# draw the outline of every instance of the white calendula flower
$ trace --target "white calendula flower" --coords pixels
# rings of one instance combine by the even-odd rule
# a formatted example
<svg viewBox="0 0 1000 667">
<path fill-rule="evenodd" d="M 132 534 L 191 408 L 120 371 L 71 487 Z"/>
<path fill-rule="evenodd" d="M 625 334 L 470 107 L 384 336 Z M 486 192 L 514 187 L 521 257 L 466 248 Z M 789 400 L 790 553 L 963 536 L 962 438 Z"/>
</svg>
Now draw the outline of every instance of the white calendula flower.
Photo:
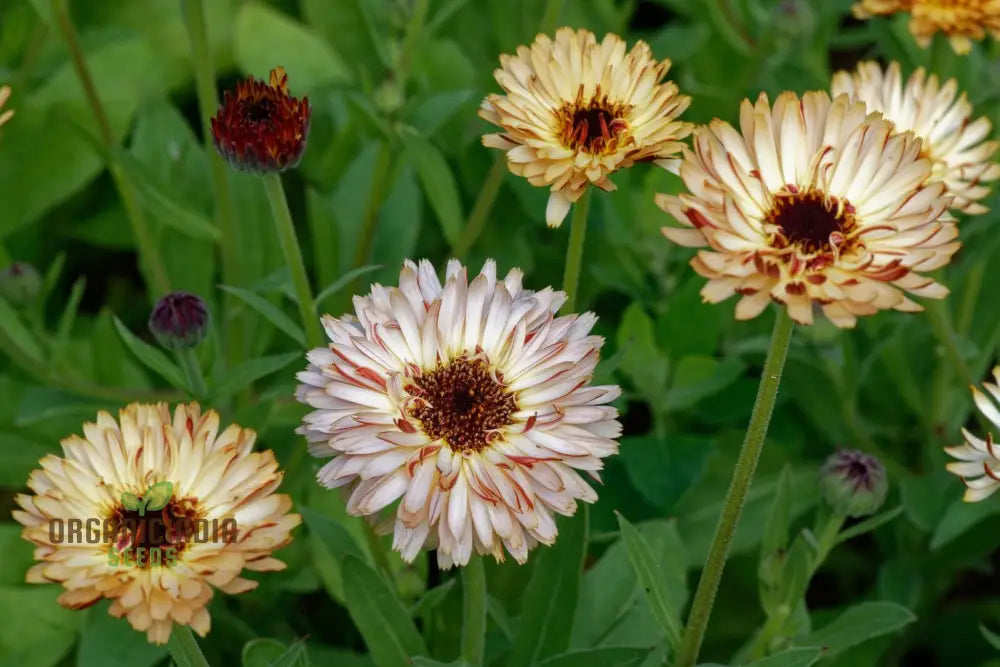
<svg viewBox="0 0 1000 667">
<path fill-rule="evenodd" d="M 608 191 L 616 188 L 607 176 L 640 161 L 652 161 L 665 167 L 674 165 L 684 137 L 690 134 L 691 126 L 677 118 L 689 105 L 690 97 L 680 95 L 673 81 L 662 82 L 670 67 L 670 60 L 657 61 L 646 43 L 639 41 L 626 53 L 626 42 L 610 33 L 599 43 L 592 32 L 563 27 L 556 32 L 555 39 L 539 34 L 531 46 L 519 46 L 515 55 L 502 55 L 494 77 L 507 94 L 488 96 L 480 108 L 481 117 L 504 130 L 500 133 L 483 135 L 483 144 L 506 151 L 509 169 L 536 186 L 551 188 L 545 218 L 551 227 L 559 226 L 570 208 L 591 184 Z"/>
<path fill-rule="evenodd" d="M 735 294 L 743 295 L 736 307 L 737 319 L 755 318 L 772 300 L 785 305 L 796 323 L 812 324 L 814 304 L 837 326 L 852 327 L 858 316 L 874 314 L 881 309 L 922 310 L 903 293 L 942 299 L 948 290 L 923 273 L 945 266 L 959 246 L 956 226 L 947 213 L 951 200 L 943 183 L 928 181 L 932 162 L 919 156 L 921 143 L 911 132 L 895 133 L 891 123 L 842 94 L 833 100 L 824 92 L 810 92 L 801 97 L 786 91 L 771 106 L 766 95 L 742 102 L 739 131 L 720 119 L 696 131 L 691 152 L 686 150 L 679 173 L 690 193 L 657 196 L 657 204 L 684 226 L 663 228 L 666 237 L 686 247 L 709 247 L 692 258 L 692 268 L 710 280 L 700 293 L 707 302 L 719 302 Z"/>
<path fill-rule="evenodd" d="M 947 470 L 962 477 L 967 487 L 964 497 L 965 502 L 975 502 L 985 499 L 1000 489 L 1000 446 L 994 442 L 992 433 L 987 433 L 984 441 L 963 428 L 964 445 L 945 448 L 946 453 L 959 460 L 946 465 Z M 985 393 L 975 387 L 971 387 L 975 404 L 986 419 L 1000 430 L 1000 365 L 991 371 L 996 383 L 983 383 Z"/>
<path fill-rule="evenodd" d="M 959 95 L 957 80 L 950 79 L 941 85 L 936 74 L 928 76 L 923 68 L 917 69 L 904 84 L 899 63 L 893 61 L 885 71 L 877 62 L 862 62 L 854 72 L 841 71 L 834 75 L 832 82 L 833 95 L 845 94 L 864 103 L 870 111 L 878 111 L 900 131 L 911 131 L 921 139 L 921 155 L 932 161 L 931 179 L 943 181 L 953 198 L 952 207 L 967 214 L 981 214 L 989 210 L 978 201 L 989 195 L 990 189 L 986 183 L 1000 179 L 1000 164 L 993 161 L 1000 142 L 983 140 L 990 135 L 991 123 L 987 117 L 973 118 L 973 109 L 964 92 Z"/>
<path fill-rule="evenodd" d="M 988 33 L 1000 39 L 1000 0 L 860 0 L 853 7 L 854 16 L 864 19 L 876 15 L 891 15 L 902 12 L 910 13 L 909 30 L 919 45 L 926 48 L 930 45 L 935 34 L 940 32 L 947 36 L 954 51 L 959 54 L 966 54 L 970 52 L 973 40 L 982 41 Z"/>
<path fill-rule="evenodd" d="M 255 432 L 233 425 L 219 433 L 219 415 L 213 411 L 202 412 L 198 404 L 178 405 L 172 416 L 166 404 L 132 404 L 121 410 L 118 420 L 106 412 L 98 413 L 96 422 L 83 424 L 84 437 L 74 435 L 62 441 L 63 457 L 45 456 L 27 482 L 34 494 L 18 494 L 14 518 L 25 526 L 22 537 L 34 543 L 36 564 L 27 573 L 28 583 L 60 583 L 66 590 L 57 601 L 67 608 L 82 609 L 104 598 L 112 599 L 110 614 L 122 617 L 154 643 L 167 643 L 173 623 L 187 625 L 203 636 L 210 630 L 210 618 L 206 607 L 216 589 L 232 594 L 252 590 L 258 583 L 239 576 L 243 570 L 270 571 L 283 569 L 285 564 L 272 557 L 272 552 L 290 541 L 290 530 L 301 522 L 299 514 L 289 514 L 291 497 L 274 493 L 283 478 L 271 451 L 253 452 Z"/>
<path fill-rule="evenodd" d="M 522 288 L 522 274 L 516 268 L 499 280 L 492 260 L 469 282 L 466 268 L 454 260 L 448 263 L 444 286 L 428 261 L 404 263 L 397 288 L 374 285 L 369 295 L 354 298 L 356 316 L 322 319 L 331 344 L 308 352 L 309 368 L 299 375 L 298 399 L 314 408 L 301 426 L 314 456 L 334 458 L 317 473 L 323 486 L 349 488 L 348 511 L 356 516 L 392 512 L 393 545 L 410 562 L 424 546 L 437 547 L 439 564 L 444 568 L 467 563 L 473 553 L 489 554 L 502 561 L 505 549 L 520 563 L 537 543 L 552 544 L 557 536 L 555 514 L 573 515 L 578 501 L 595 502 L 598 496 L 579 472 L 597 481 L 603 458 L 617 452 L 620 429 L 616 409 L 608 404 L 620 394 L 618 386 L 589 386 L 604 339 L 589 333 L 596 319 L 593 314 L 555 316 L 566 295 L 549 287 L 537 292 Z"/>
</svg>

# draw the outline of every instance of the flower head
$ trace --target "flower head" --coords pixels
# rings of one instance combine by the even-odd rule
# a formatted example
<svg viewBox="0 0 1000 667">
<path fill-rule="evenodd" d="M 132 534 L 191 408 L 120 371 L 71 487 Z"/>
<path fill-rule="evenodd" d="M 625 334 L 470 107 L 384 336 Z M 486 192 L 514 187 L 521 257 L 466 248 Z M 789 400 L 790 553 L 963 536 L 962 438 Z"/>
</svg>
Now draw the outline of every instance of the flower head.
<svg viewBox="0 0 1000 667">
<path fill-rule="evenodd" d="M 14 518 L 25 526 L 22 536 L 35 544 L 35 564 L 27 573 L 28 583 L 61 583 L 66 590 L 57 601 L 66 608 L 83 609 L 103 598 L 112 600 L 110 614 L 122 617 L 154 643 L 166 643 L 174 623 L 188 625 L 204 637 L 211 625 L 206 607 L 216 588 L 232 595 L 254 589 L 258 582 L 240 578 L 241 570 L 274 571 L 285 567 L 270 554 L 290 541 L 290 530 L 301 522 L 298 514 L 289 514 L 290 496 L 274 494 L 283 476 L 271 451 L 253 452 L 255 432 L 233 425 L 219 433 L 219 415 L 194 404 L 178 405 L 172 416 L 166 404 L 154 404 L 132 404 L 121 410 L 118 420 L 106 412 L 98 413 L 96 423 L 83 424 L 84 437 L 74 435 L 62 441 L 64 456 L 46 455 L 27 481 L 33 494 L 18 494 Z"/>
<path fill-rule="evenodd" d="M 161 298 L 156 304 L 148 319 L 148 327 L 156 339 L 163 347 L 174 350 L 193 347 L 203 340 L 208 330 L 210 316 L 204 301 L 198 296 L 184 292 L 173 292 Z"/>
<path fill-rule="evenodd" d="M 473 551 L 503 560 L 505 549 L 520 563 L 537 543 L 553 544 L 557 531 L 554 514 L 573 515 L 577 501 L 594 502 L 597 496 L 578 470 L 598 481 L 603 458 L 617 452 L 620 429 L 615 408 L 607 404 L 621 393 L 617 386 L 589 386 L 603 339 L 588 333 L 596 320 L 593 314 L 554 316 L 566 295 L 548 288 L 535 292 L 523 288 L 521 271 L 514 269 L 501 281 L 491 260 L 470 283 L 465 266 L 452 260 L 443 287 L 429 261 L 404 263 L 398 287 L 373 286 L 370 295 L 354 298 L 357 317 L 323 318 L 331 345 L 308 352 L 309 368 L 299 375 L 298 399 L 314 408 L 301 426 L 314 456 L 335 457 L 319 471 L 318 480 L 327 487 L 348 487 L 347 510 L 354 515 L 371 515 L 384 510 L 393 512 L 394 547 L 410 562 L 425 545 L 436 546 L 441 567 L 466 564 Z"/>
<path fill-rule="evenodd" d="M 0 272 L 0 296 L 17 306 L 22 306 L 33 302 L 37 298 L 42 286 L 42 280 L 38 271 L 33 265 L 23 262 L 14 262 Z"/>
<path fill-rule="evenodd" d="M 888 488 L 888 484 L 884 467 L 876 458 L 859 451 L 841 450 L 827 458 L 820 470 L 820 488 L 827 503 L 836 513 L 848 517 L 864 517 L 875 513 L 884 503 Z"/>
<path fill-rule="evenodd" d="M 3 106 L 9 98 L 11 93 L 10 87 L 5 85 L 6 86 L 0 86 L 0 110 Z M 14 110 L 10 109 L 1 113 L 0 114 L 0 126 L 3 126 L 15 114 Z"/>
<path fill-rule="evenodd" d="M 281 171 L 297 166 L 305 150 L 310 121 L 310 109 L 307 97 L 295 98 L 288 94 L 287 75 L 281 66 L 271 71 L 269 83 L 249 77 L 237 84 L 235 91 L 226 91 L 222 105 L 211 122 L 215 148 L 236 169 L 258 173 Z"/>
<path fill-rule="evenodd" d="M 861 0 L 853 6 L 855 16 L 862 19 L 877 15 L 886 15 L 909 11 L 911 15 L 909 29 L 919 45 L 926 48 L 930 44 L 935 33 L 943 32 L 949 39 L 955 53 L 966 54 L 971 50 L 971 40 L 983 40 L 987 32 L 1000 39 L 1000 0 Z"/>
<path fill-rule="evenodd" d="M 609 191 L 616 188 L 607 176 L 638 161 L 654 161 L 665 167 L 682 146 L 680 140 L 690 133 L 690 125 L 676 119 L 689 105 L 690 97 L 679 95 L 677 86 L 671 81 L 661 83 L 670 67 L 670 60 L 656 61 L 648 45 L 640 40 L 627 54 L 625 41 L 610 33 L 598 44 L 593 32 L 560 28 L 554 39 L 539 34 L 531 47 L 519 46 L 516 55 L 502 55 L 495 77 L 507 95 L 490 94 L 480 108 L 480 116 L 503 129 L 502 133 L 484 135 L 483 144 L 506 151 L 509 170 L 528 179 L 534 186 L 548 186 L 551 192 L 546 213 L 547 224 L 558 227 L 574 201 L 578 200 L 590 184 Z"/>
<path fill-rule="evenodd" d="M 686 228 L 668 227 L 662 231 L 670 239 L 687 247 L 710 247 L 692 258 L 692 268 L 710 280 L 701 293 L 707 302 L 718 302 L 738 293 L 736 318 L 747 319 L 757 316 L 771 300 L 786 305 L 792 318 L 801 324 L 812 324 L 814 303 L 839 327 L 853 327 L 857 316 L 873 314 L 881 309 L 922 310 L 903 293 L 942 299 L 948 290 L 920 273 L 944 266 L 958 247 L 956 226 L 946 212 L 951 200 L 941 182 L 928 182 L 931 161 L 919 157 L 921 142 L 911 133 L 894 133 L 892 124 L 842 94 L 832 101 L 824 92 L 811 92 L 799 99 L 794 93 L 782 93 L 771 107 L 765 94 L 754 105 L 746 99 L 741 108 L 741 133 L 720 119 L 695 131 L 693 152 L 686 150 L 679 173 L 690 192 L 677 196 L 657 195 L 657 203 Z"/>
<path fill-rule="evenodd" d="M 1000 179 L 1000 164 L 992 161 L 1000 142 L 982 140 L 990 134 L 991 124 L 987 117 L 972 119 L 973 109 L 964 92 L 958 96 L 957 81 L 951 78 L 941 86 L 936 75 L 927 76 L 923 68 L 917 69 L 903 85 L 899 62 L 894 62 L 884 71 L 877 62 L 862 62 L 854 73 L 842 71 L 834 75 L 832 82 L 833 95 L 844 93 L 864 103 L 869 111 L 878 111 L 900 131 L 911 131 L 921 139 L 921 155 L 932 161 L 931 179 L 943 181 L 954 198 L 951 206 L 968 214 L 981 214 L 989 210 L 977 201 L 988 195 L 990 190 L 984 183 Z"/>
<path fill-rule="evenodd" d="M 967 487 L 964 497 L 965 502 L 976 502 L 987 498 L 1000 488 L 1000 445 L 995 445 L 992 433 L 987 433 L 984 440 L 977 437 L 963 427 L 964 444 L 944 449 L 947 453 L 959 461 L 948 463 L 946 469 L 962 478 Z M 975 404 L 986 419 L 1000 430 L 1000 365 L 991 371 L 996 383 L 983 383 L 984 393 L 975 387 L 971 388 Z"/>
</svg>

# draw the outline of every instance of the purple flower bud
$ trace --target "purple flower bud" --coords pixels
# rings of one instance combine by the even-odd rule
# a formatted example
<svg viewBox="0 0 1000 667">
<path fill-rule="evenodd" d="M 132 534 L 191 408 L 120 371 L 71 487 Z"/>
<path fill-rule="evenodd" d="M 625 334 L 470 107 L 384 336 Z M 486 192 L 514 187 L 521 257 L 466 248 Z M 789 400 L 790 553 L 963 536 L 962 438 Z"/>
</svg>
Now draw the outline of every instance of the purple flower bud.
<svg viewBox="0 0 1000 667">
<path fill-rule="evenodd" d="M 14 262 L 0 273 L 0 295 L 13 305 L 18 306 L 28 305 L 36 299 L 41 289 L 41 276 L 34 266 L 23 262 Z"/>
<path fill-rule="evenodd" d="M 183 292 L 175 292 L 165 296 L 158 301 L 149 318 L 148 327 L 160 345 L 168 349 L 177 350 L 192 347 L 201 342 L 207 333 L 210 319 L 207 308 L 202 299 L 195 295 Z"/>
<path fill-rule="evenodd" d="M 883 505 L 888 489 L 888 484 L 885 469 L 877 459 L 860 451 L 842 450 L 831 455 L 820 468 L 820 486 L 826 502 L 839 514 L 850 517 L 864 517 L 875 513 Z"/>
</svg>

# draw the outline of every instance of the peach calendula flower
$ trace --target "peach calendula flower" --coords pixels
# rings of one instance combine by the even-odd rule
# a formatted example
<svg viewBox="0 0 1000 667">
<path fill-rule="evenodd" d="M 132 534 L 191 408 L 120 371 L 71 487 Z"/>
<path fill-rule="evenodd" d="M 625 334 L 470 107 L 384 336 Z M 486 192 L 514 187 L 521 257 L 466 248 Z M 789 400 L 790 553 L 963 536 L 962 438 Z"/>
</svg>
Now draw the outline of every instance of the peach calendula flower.
<svg viewBox="0 0 1000 667">
<path fill-rule="evenodd" d="M 1000 446 L 994 442 L 992 433 L 987 433 L 984 440 L 977 437 L 963 427 L 964 444 L 944 449 L 947 453 L 959 461 L 947 464 L 947 470 L 962 477 L 967 487 L 964 497 L 965 502 L 977 502 L 990 496 L 1000 488 Z M 971 388 L 975 404 L 986 419 L 1000 430 L 1000 365 L 992 370 L 995 383 L 983 383 L 984 393 L 975 387 Z"/>
<path fill-rule="evenodd" d="M 318 472 L 319 482 L 328 487 L 348 487 L 347 510 L 354 515 L 393 514 L 382 528 L 394 532 L 393 547 L 411 562 L 424 546 L 437 547 L 440 567 L 466 564 L 473 552 L 503 559 L 505 549 L 520 563 L 537 543 L 552 544 L 558 535 L 554 514 L 573 515 L 578 501 L 595 502 L 598 496 L 578 471 L 597 481 L 603 458 L 615 453 L 621 428 L 611 402 L 621 393 L 618 386 L 589 386 L 604 339 L 588 334 L 596 319 L 593 314 L 555 316 L 566 295 L 549 287 L 537 292 L 522 288 L 522 273 L 514 268 L 500 281 L 491 260 L 470 283 L 465 266 L 449 261 L 443 286 L 429 261 L 404 263 L 398 287 L 373 286 L 370 295 L 354 299 L 357 317 L 323 318 L 330 345 L 308 352 L 309 368 L 299 375 L 298 399 L 314 408 L 301 427 L 313 456 L 334 458 Z"/>
<path fill-rule="evenodd" d="M 281 171 L 297 166 L 305 150 L 310 121 L 310 109 L 307 97 L 299 99 L 289 95 L 285 70 L 280 66 L 271 71 L 269 83 L 249 77 L 238 83 L 234 91 L 226 91 L 222 105 L 211 121 L 214 144 L 219 153 L 236 169 L 258 173 Z"/>
<path fill-rule="evenodd" d="M 216 588 L 231 595 L 254 589 L 258 582 L 239 577 L 242 571 L 273 571 L 285 568 L 271 553 L 291 541 L 290 530 L 301 522 L 299 514 L 289 514 L 291 497 L 274 493 L 283 478 L 271 451 L 252 452 L 256 433 L 233 424 L 219 434 L 219 415 L 213 411 L 203 412 L 198 404 L 177 405 L 172 417 L 167 404 L 131 404 L 120 411 L 118 420 L 102 411 L 95 422 L 83 424 L 84 437 L 73 435 L 62 441 L 64 456 L 46 455 L 27 481 L 33 494 L 18 494 L 14 518 L 25 526 L 22 536 L 35 544 L 36 564 L 27 572 L 28 583 L 60 583 L 67 590 L 58 598 L 61 606 L 77 609 L 88 607 L 104 597 L 113 600 L 109 612 L 126 620 L 155 644 L 168 641 L 173 623 L 190 626 L 203 637 L 211 628 L 207 606 Z"/>
<path fill-rule="evenodd" d="M 989 32 L 995 38 L 1000 38 L 1000 0 L 862 0 L 854 5 L 853 10 L 855 16 L 862 19 L 877 15 L 888 15 L 900 12 L 910 12 L 909 30 L 919 45 L 926 48 L 930 44 L 935 33 L 942 32 L 949 38 L 953 50 L 959 54 L 967 54 L 971 49 L 971 40 L 981 41 Z"/>
<path fill-rule="evenodd" d="M 0 111 L 2 108 L 10 96 L 11 90 L 9 86 L 3 85 L 5 86 L 0 86 Z M 0 113 L 0 126 L 2 126 L 9 121 L 14 114 L 14 110 L 9 109 Z"/>
<path fill-rule="evenodd" d="M 881 112 L 900 131 L 912 131 L 922 142 L 921 155 L 932 161 L 931 179 L 943 181 L 953 198 L 952 207 L 967 214 L 983 214 L 989 209 L 978 202 L 989 194 L 990 188 L 983 184 L 1000 178 L 1000 164 L 992 161 L 1000 142 L 983 140 L 990 134 L 991 124 L 986 116 L 972 120 L 973 109 L 964 92 L 959 95 L 957 81 L 951 78 L 941 86 L 936 75 L 927 76 L 923 68 L 916 70 L 904 84 L 899 63 L 894 62 L 884 71 L 877 62 L 862 62 L 854 73 L 842 71 L 834 75 L 832 82 L 832 94 L 848 94 L 852 99 L 864 102 L 869 111 Z"/>
<path fill-rule="evenodd" d="M 951 201 L 943 183 L 930 181 L 931 161 L 919 157 L 921 142 L 911 133 L 895 133 L 891 123 L 842 94 L 832 101 L 825 92 L 809 92 L 801 98 L 787 91 L 777 98 L 772 108 L 765 94 L 754 104 L 744 99 L 740 116 L 741 133 L 718 118 L 695 132 L 692 151 L 686 149 L 679 173 L 690 194 L 657 195 L 657 204 L 684 226 L 663 228 L 666 237 L 686 247 L 710 247 L 692 258 L 692 268 L 710 280 L 701 292 L 706 301 L 715 303 L 741 293 L 736 309 L 737 319 L 755 318 L 771 300 L 785 305 L 795 322 L 812 324 L 814 303 L 839 327 L 853 327 L 857 317 L 890 308 L 910 312 L 923 309 L 903 293 L 942 299 L 948 290 L 921 273 L 944 266 L 958 247 L 956 224 L 946 213 Z"/>
<path fill-rule="evenodd" d="M 676 119 L 691 103 L 672 81 L 662 82 L 671 65 L 669 60 L 657 61 L 646 43 L 639 41 L 626 54 L 626 43 L 615 34 L 607 34 L 599 44 L 593 32 L 560 28 L 554 39 L 539 34 L 531 46 L 519 46 L 516 55 L 500 55 L 501 68 L 495 71 L 495 78 L 507 95 L 492 94 L 484 100 L 479 113 L 482 118 L 502 128 L 504 132 L 484 135 L 483 144 L 506 151 L 509 169 L 535 186 L 551 188 L 545 217 L 549 226 L 558 228 L 571 206 L 591 184 L 608 191 L 616 189 L 607 176 L 640 161 L 652 161 L 669 168 L 683 145 L 680 140 L 690 134 L 691 126 Z"/>
</svg>

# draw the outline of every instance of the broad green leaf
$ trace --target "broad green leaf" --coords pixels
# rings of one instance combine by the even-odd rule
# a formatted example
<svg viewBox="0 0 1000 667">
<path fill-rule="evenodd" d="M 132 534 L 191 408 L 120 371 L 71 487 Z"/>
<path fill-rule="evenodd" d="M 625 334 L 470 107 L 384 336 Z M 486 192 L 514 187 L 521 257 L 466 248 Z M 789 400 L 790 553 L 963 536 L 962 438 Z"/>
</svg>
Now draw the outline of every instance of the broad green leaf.
<svg viewBox="0 0 1000 667">
<path fill-rule="evenodd" d="M 333 599 L 343 602 L 344 598 L 343 579 L 341 564 L 346 556 L 351 555 L 371 563 L 371 561 L 345 526 L 314 509 L 300 505 L 299 510 L 309 530 L 308 545 L 313 555 L 314 564 L 329 594 Z"/>
<path fill-rule="evenodd" d="M 1000 503 L 992 502 L 966 503 L 961 499 L 956 499 L 948 507 L 935 530 L 930 545 L 931 550 L 939 549 L 952 541 L 983 520 L 1000 513 Z"/>
<path fill-rule="evenodd" d="M 660 562 L 654 555 L 649 545 L 635 527 L 619 513 L 618 518 L 622 539 L 626 545 L 631 563 L 637 574 L 653 612 L 663 628 L 670 646 L 675 649 L 680 642 L 681 628 L 679 617 L 680 610 L 674 605 L 675 599 L 667 589 L 668 583 Z M 682 578 L 684 570 L 683 561 L 679 559 L 672 564 L 679 567 Z"/>
<path fill-rule="evenodd" d="M 14 424 L 20 427 L 41 424 L 58 417 L 73 416 L 82 419 L 91 419 L 97 411 L 108 408 L 107 401 L 86 397 L 59 389 L 47 387 L 31 387 L 24 392 L 22 399 L 18 405 Z"/>
<path fill-rule="evenodd" d="M 429 613 L 439 606 L 455 587 L 457 579 L 448 579 L 447 581 L 427 591 L 412 605 L 411 616 L 417 617 Z"/>
<path fill-rule="evenodd" d="M 632 647 L 623 647 L 604 646 L 595 648 L 566 652 L 547 659 L 539 663 L 537 667 L 633 667 L 641 664 L 650 654 L 652 649 L 647 649 Z"/>
<path fill-rule="evenodd" d="M 443 234 L 449 245 L 454 246 L 462 229 L 463 217 L 461 201 L 459 191 L 450 167 L 442 154 L 431 142 L 412 132 L 403 132 L 401 136 L 405 149 L 406 159 L 414 165 L 426 196 L 441 226 Z"/>
<path fill-rule="evenodd" d="M 22 355 L 30 361 L 40 365 L 44 364 L 43 359 L 43 354 L 34 337 L 21 320 L 18 314 L 5 299 L 0 298 L 0 332 L 18 351 Z"/>
<path fill-rule="evenodd" d="M 76 641 L 76 632 L 85 620 L 85 615 L 77 611 L 63 608 L 55 600 L 62 592 L 62 588 L 57 586 L 18 585 L 14 586 L 0 586 L 0 618 L 4 619 L 0 626 L 0 664 L 21 667 L 51 667 L 59 663 Z"/>
<path fill-rule="evenodd" d="M 854 606 L 848 609 L 840 616 L 829 624 L 805 637 L 795 641 L 795 645 L 825 648 L 827 655 L 834 655 L 876 637 L 896 631 L 916 620 L 916 616 L 906 608 L 893 603 L 883 602 L 866 602 Z"/>
<path fill-rule="evenodd" d="M 137 632 L 131 627 L 126 619 L 115 618 L 108 613 L 109 602 L 103 601 L 89 610 L 86 624 L 81 630 L 77 653 L 77 667 L 151 667 L 160 663 L 167 654 L 167 647 L 150 644 L 143 633 Z"/>
<path fill-rule="evenodd" d="M 559 521 L 559 539 L 551 546 L 534 555 L 536 563 L 524 597 L 519 631 L 515 639 L 509 667 L 526 667 L 551 656 L 564 652 L 568 647 L 581 581 L 581 569 L 587 546 L 587 512 L 580 512 L 573 517 L 563 518 Z"/>
<path fill-rule="evenodd" d="M 351 74 L 340 58 L 328 44 L 310 28 L 297 22 L 285 14 L 258 2 L 249 2 L 241 7 L 237 14 L 233 28 L 236 61 L 243 71 L 260 79 L 267 80 L 271 69 L 282 65 L 288 73 L 290 93 L 300 96 L 303 89 L 314 89 L 327 84 L 350 82 Z"/>
<path fill-rule="evenodd" d="M 301 4 L 303 13 L 310 23 L 323 33 L 329 43 L 333 44 L 342 59 L 364 73 L 364 78 L 379 80 L 384 71 L 391 66 L 391 58 L 387 50 L 386 42 L 388 34 L 381 15 L 385 13 L 385 5 L 364 0 L 343 0 L 336 2 L 325 0 L 302 0 Z"/>
<path fill-rule="evenodd" d="M 998 651 L 1000 651 L 1000 635 L 989 630 L 984 624 L 980 624 L 979 627 L 980 631 L 984 638 L 992 647 Z"/>
<path fill-rule="evenodd" d="M 302 348 L 306 348 L 305 336 L 300 326 L 295 322 L 279 308 L 266 299 L 248 289 L 220 284 L 220 289 L 236 296 L 276 327 L 294 340 Z"/>
<path fill-rule="evenodd" d="M 904 507 L 901 505 L 868 518 L 842 531 L 838 536 L 837 543 L 841 543 L 860 535 L 873 531 L 897 517 L 904 511 Z"/>
<path fill-rule="evenodd" d="M 427 650 L 423 641 L 406 609 L 383 579 L 356 556 L 348 556 L 343 560 L 344 592 L 349 614 L 363 637 L 377 667 L 409 667 L 412 656 L 427 655 Z"/>
<path fill-rule="evenodd" d="M 824 653 L 824 649 L 820 647 L 802 647 L 798 648 L 790 648 L 780 653 L 747 663 L 745 667 L 809 667 L 819 660 Z"/>
<path fill-rule="evenodd" d="M 791 467 L 786 464 L 780 475 L 770 513 L 762 535 L 758 567 L 759 593 L 763 609 L 769 616 L 776 611 L 776 607 L 784 601 L 778 596 L 780 583 L 786 566 L 791 516 Z"/>
<path fill-rule="evenodd" d="M 666 355 L 657 347 L 653 322 L 639 302 L 633 302 L 627 307 L 618 326 L 616 338 L 618 348 L 625 351 L 621 363 L 621 369 L 640 393 L 649 400 L 658 399 L 656 404 L 660 404 L 667 383 L 668 363 Z"/>
<path fill-rule="evenodd" d="M 679 360 L 675 369 L 666 398 L 666 406 L 672 410 L 679 410 L 691 407 L 699 401 L 719 392 L 737 380 L 744 374 L 746 367 L 739 359 L 730 358 L 719 361 L 713 358 L 696 355 L 689 355 Z"/>
<path fill-rule="evenodd" d="M 244 644 L 241 653 L 241 667 L 268 667 L 289 649 L 286 644 L 273 638 L 255 638 Z"/>
<path fill-rule="evenodd" d="M 33 552 L 34 545 L 21 537 L 23 525 L 10 521 L 0 523 L 0 553 L 3 557 L 0 561 L 0 586 L 13 585 L 23 585 L 25 578 L 25 574 L 35 563 Z M 24 484 L 24 478 L 11 487 L 18 488 Z"/>
<path fill-rule="evenodd" d="M 455 114 L 463 109 L 463 105 L 472 100 L 475 94 L 474 90 L 456 90 L 437 93 L 427 98 L 416 108 L 409 118 L 409 122 L 425 137 L 430 137 Z"/>
<path fill-rule="evenodd" d="M 666 511 L 670 511 L 685 492 L 699 481 L 705 471 L 707 461 L 717 447 L 714 439 L 710 436 L 697 436 L 681 434 L 671 434 L 663 438 L 653 435 L 626 437 L 621 440 L 621 455 L 629 480 L 649 503 Z"/>
<path fill-rule="evenodd" d="M 255 382 L 284 368 L 296 360 L 305 361 L 301 352 L 288 352 L 249 360 L 240 363 L 227 371 L 226 375 L 212 387 L 212 394 L 217 399 L 251 386 Z"/>
<path fill-rule="evenodd" d="M 186 383 L 182 372 L 164 353 L 138 338 L 115 316 L 114 321 L 120 337 L 127 348 L 147 367 L 165 379 L 173 387 L 184 390 Z"/>
</svg>

